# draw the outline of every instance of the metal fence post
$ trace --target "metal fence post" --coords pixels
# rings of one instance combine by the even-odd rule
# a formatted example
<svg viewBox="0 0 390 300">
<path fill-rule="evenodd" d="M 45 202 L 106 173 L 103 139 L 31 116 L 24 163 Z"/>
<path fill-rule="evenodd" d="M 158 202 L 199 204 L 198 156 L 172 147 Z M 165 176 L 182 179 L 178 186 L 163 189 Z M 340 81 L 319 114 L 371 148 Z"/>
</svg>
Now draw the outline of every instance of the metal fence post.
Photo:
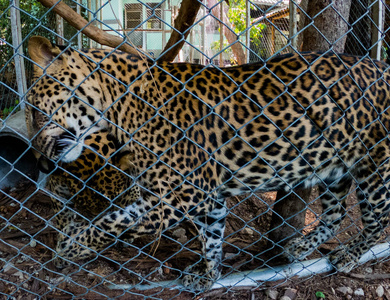
<svg viewBox="0 0 390 300">
<path fill-rule="evenodd" d="M 11 5 L 11 17 L 12 39 L 13 47 L 15 55 L 14 57 L 16 77 L 17 80 L 18 92 L 20 98 L 21 108 L 23 109 L 25 104 L 23 103 L 25 92 L 26 94 L 27 88 L 25 70 L 24 61 L 24 57 L 22 45 L 22 40 L 20 16 L 19 8 L 20 6 L 19 0 L 13 0 Z"/>
<path fill-rule="evenodd" d="M 290 47 L 293 48 L 289 50 L 292 52 L 293 52 L 297 50 L 297 17 L 296 19 L 297 13 L 297 8 L 295 3 L 293 2 L 295 1 L 289 1 L 289 33 Z"/>
<path fill-rule="evenodd" d="M 383 4 L 381 0 L 378 0 L 373 3 L 372 10 L 372 18 L 374 23 L 372 27 L 373 29 L 371 39 L 371 43 L 372 47 L 370 53 L 371 57 L 374 59 L 380 60 L 381 58 L 382 39 L 383 25 Z"/>
</svg>

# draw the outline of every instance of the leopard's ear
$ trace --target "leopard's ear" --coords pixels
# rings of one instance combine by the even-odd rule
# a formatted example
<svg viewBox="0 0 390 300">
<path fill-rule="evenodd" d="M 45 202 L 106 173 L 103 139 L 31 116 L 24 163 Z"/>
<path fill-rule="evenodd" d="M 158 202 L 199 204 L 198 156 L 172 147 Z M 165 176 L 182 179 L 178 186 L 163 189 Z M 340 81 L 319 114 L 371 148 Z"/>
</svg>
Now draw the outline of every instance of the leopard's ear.
<svg viewBox="0 0 390 300">
<path fill-rule="evenodd" d="M 35 75 L 42 75 L 45 69 L 52 63 L 55 58 L 60 64 L 63 58 L 59 57 L 61 51 L 59 48 L 51 44 L 49 40 L 43 37 L 38 36 L 34 36 L 29 39 L 28 46 L 28 51 L 31 58 L 36 64 L 34 64 L 34 71 Z"/>
</svg>

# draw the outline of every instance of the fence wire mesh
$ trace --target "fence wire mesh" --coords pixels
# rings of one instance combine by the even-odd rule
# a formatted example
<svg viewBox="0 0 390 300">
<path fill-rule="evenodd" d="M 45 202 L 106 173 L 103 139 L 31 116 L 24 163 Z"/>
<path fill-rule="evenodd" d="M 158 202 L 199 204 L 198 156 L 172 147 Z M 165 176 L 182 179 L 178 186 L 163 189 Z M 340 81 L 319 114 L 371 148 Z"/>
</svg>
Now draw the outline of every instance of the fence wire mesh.
<svg viewBox="0 0 390 300">
<path fill-rule="evenodd" d="M 388 173 L 389 87 L 387 64 L 378 61 L 387 59 L 389 13 L 386 1 L 231 1 L 128 0 L 118 1 L 53 1 L 53 7 L 46 8 L 36 1 L 0 1 L 0 189 L 0 295 L 5 299 L 48 299 L 71 298 L 100 299 L 186 299 L 199 296 L 209 300 L 243 286 L 250 288 L 250 294 L 243 292 L 240 297 L 268 297 L 263 290 L 270 286 L 283 286 L 298 275 L 294 282 L 305 281 L 322 272 L 336 273 L 327 257 L 340 249 L 347 249 L 339 264 L 363 248 L 370 266 L 388 262 L 386 214 L 389 208 Z M 59 4 L 66 4 L 99 32 L 122 38 L 123 42 L 115 47 L 102 46 L 54 15 Z M 126 42 L 145 53 L 137 69 L 134 55 L 125 60 L 115 51 Z M 302 262 L 289 260 L 298 246 L 287 241 L 299 237 L 300 244 L 313 250 Z M 159 59 L 172 51 L 181 41 L 185 41 L 173 60 L 194 65 L 166 65 Z M 24 59 L 27 91 L 20 90 L 18 57 Z M 306 66 L 299 73 L 287 62 L 292 52 Z M 46 149 L 52 146 L 45 132 L 58 133 L 56 155 Z M 39 40 L 27 50 L 28 43 L 35 36 L 44 36 L 58 48 Z M 55 73 L 66 59 L 73 64 L 68 73 Z M 372 249 L 371 237 L 384 232 L 381 244 Z M 365 142 L 371 128 L 378 128 L 371 144 Z M 274 85 L 266 86 L 260 75 L 273 77 Z M 74 256 L 63 254 L 70 249 L 85 249 Z M 315 59 L 302 52 L 320 50 Z M 166 49 L 175 32 L 181 36 Z M 328 84 L 324 78 L 330 71 L 333 84 Z M 95 46 L 104 52 L 83 52 Z M 220 291 L 202 293 L 212 285 Z M 317 105 L 324 118 L 312 113 Z M 295 178 L 295 167 L 306 174 Z M 347 80 L 352 90 L 340 90 Z M 345 52 L 359 57 L 343 56 L 332 52 Z M 262 162 L 262 169 L 251 165 Z M 317 143 L 329 143 L 321 149 Z M 220 246 L 224 255 L 218 259 Z M 258 136 L 254 128 L 264 131 Z M 222 277 L 216 281 L 219 268 Z M 186 111 L 179 111 L 183 102 Z M 317 69 L 318 60 L 324 63 Z M 25 109 L 29 127 L 25 123 Z"/>
</svg>

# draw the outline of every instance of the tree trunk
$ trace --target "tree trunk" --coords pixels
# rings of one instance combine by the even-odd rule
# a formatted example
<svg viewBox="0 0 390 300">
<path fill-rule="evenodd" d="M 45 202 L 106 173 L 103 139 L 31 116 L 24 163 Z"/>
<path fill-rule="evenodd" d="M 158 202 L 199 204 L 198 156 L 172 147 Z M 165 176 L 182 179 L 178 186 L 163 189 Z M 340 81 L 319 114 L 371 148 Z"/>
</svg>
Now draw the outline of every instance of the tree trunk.
<svg viewBox="0 0 390 300">
<path fill-rule="evenodd" d="M 311 194 L 311 189 L 299 189 L 292 192 L 278 191 L 273 210 L 271 222 L 271 226 L 268 237 L 269 239 L 268 248 L 272 248 L 276 245 L 281 246 L 285 245 L 287 241 L 303 228 L 305 224 L 306 206 Z"/>
<path fill-rule="evenodd" d="M 194 23 L 199 10 L 201 6 L 201 2 L 197 0 L 183 0 L 177 17 L 174 22 L 174 28 L 172 31 L 171 36 L 169 40 L 164 48 L 163 52 L 168 51 L 160 57 L 158 61 L 173 61 L 183 47 L 185 40 L 190 33 L 191 27 Z"/>
<path fill-rule="evenodd" d="M 228 42 L 239 65 L 246 63 L 245 58 L 245 53 L 244 53 L 242 45 L 237 41 L 237 37 L 236 33 L 232 29 L 233 27 L 229 20 L 225 10 L 224 13 L 224 19 L 223 24 L 225 27 L 224 34 Z M 220 13 L 220 5 L 216 5 L 218 1 L 214 0 L 208 0 L 208 5 L 210 8 L 213 7 L 212 12 L 214 16 L 218 19 L 219 19 Z"/>
<path fill-rule="evenodd" d="M 306 18 L 305 25 L 311 25 L 303 33 L 303 44 L 302 51 L 325 51 L 331 48 L 332 45 L 334 51 L 339 53 L 344 52 L 344 48 L 346 39 L 346 33 L 348 29 L 348 21 L 351 4 L 351 0 L 312 0 L 308 2 L 307 14 L 310 17 Z"/>
</svg>

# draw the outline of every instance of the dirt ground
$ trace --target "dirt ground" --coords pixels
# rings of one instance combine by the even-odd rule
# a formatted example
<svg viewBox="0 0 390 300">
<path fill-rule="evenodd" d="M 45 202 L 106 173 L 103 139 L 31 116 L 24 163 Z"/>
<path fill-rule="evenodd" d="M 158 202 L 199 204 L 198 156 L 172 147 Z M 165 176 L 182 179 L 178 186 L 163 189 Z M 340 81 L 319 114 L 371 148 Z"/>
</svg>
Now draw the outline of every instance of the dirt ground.
<svg viewBox="0 0 390 300">
<path fill-rule="evenodd" d="M 213 290 L 197 294 L 170 288 L 157 288 L 144 291 L 134 290 L 111 290 L 108 285 L 137 284 L 142 277 L 150 281 L 159 281 L 174 280 L 187 265 L 197 262 L 200 258 L 200 245 L 195 237 L 197 233 L 190 223 L 174 229 L 160 237 L 147 237 L 136 240 L 131 244 L 119 243 L 107 248 L 100 257 L 79 263 L 62 270 L 56 269 L 52 261 L 57 233 L 50 223 L 53 214 L 48 196 L 34 186 L 23 184 L 13 189 L 1 192 L 0 197 L 0 299 L 146 299 L 240 299 L 280 299 L 284 300 L 303 299 L 390 299 L 390 262 L 386 260 L 378 263 L 369 262 L 355 269 L 349 274 L 337 274 L 331 273 L 276 282 L 259 283 L 257 287 L 234 287 Z M 271 207 L 276 193 L 267 193 L 246 199 L 233 198 L 228 201 L 231 212 L 227 224 L 225 243 L 224 248 L 223 275 L 275 265 L 275 260 L 268 260 L 266 235 L 271 221 Z M 339 235 L 321 247 L 321 251 L 325 253 L 334 248 L 341 242 L 347 241 L 358 232 L 361 227 L 358 211 L 353 195 L 347 200 L 351 209 Z M 316 225 L 317 216 L 321 211 L 317 201 L 307 209 L 305 234 Z M 319 251 L 308 259 L 322 256 Z M 316 197 L 315 189 L 312 194 Z"/>
</svg>

